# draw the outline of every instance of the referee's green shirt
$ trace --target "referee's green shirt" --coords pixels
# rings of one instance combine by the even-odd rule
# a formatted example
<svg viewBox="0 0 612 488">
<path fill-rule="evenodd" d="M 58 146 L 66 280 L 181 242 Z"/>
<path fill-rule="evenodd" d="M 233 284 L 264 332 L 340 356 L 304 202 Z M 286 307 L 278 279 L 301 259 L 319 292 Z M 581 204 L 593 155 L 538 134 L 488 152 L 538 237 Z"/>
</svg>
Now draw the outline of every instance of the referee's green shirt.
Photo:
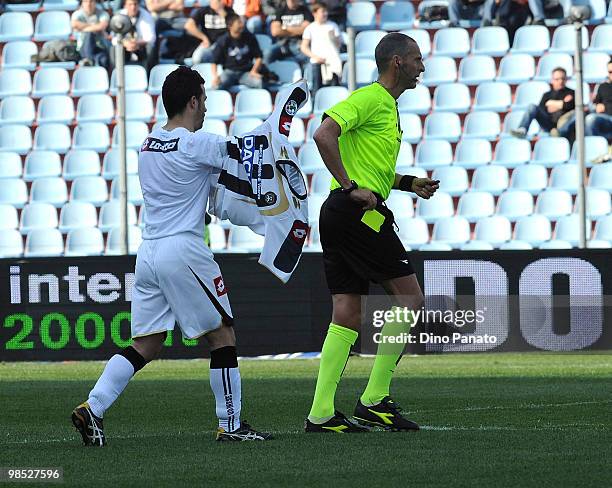
<svg viewBox="0 0 612 488">
<path fill-rule="evenodd" d="M 388 197 L 394 183 L 396 163 L 402 137 L 402 132 L 399 124 L 396 101 L 379 82 L 356 90 L 345 100 L 324 112 L 341 126 L 341 135 L 339 139 L 339 148 L 343 163 L 350 179 L 355 180 L 360 188 L 367 188 L 381 195 L 384 199 Z M 338 188 L 340 184 L 332 178 L 331 189 Z"/>
</svg>

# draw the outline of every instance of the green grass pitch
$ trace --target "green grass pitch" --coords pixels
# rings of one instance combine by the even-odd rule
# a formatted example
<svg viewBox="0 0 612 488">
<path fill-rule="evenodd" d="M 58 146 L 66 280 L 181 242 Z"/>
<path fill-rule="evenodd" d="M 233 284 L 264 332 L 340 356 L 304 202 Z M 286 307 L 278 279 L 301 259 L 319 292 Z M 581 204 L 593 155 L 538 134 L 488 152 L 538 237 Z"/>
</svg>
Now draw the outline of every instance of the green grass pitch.
<svg viewBox="0 0 612 488">
<path fill-rule="evenodd" d="M 612 356 L 603 354 L 529 354 L 447 355 L 403 358 L 393 383 L 393 396 L 424 429 L 415 433 L 373 432 L 361 435 L 302 433 L 303 421 L 309 408 L 319 361 L 312 360 L 270 361 L 242 361 L 241 367 L 243 382 L 243 416 L 257 428 L 273 430 L 277 439 L 268 443 L 214 443 L 215 418 L 213 397 L 208 386 L 208 361 L 156 361 L 140 372 L 105 417 L 107 448 L 84 448 L 69 419 L 72 408 L 84 399 L 103 368 L 104 362 L 60 363 L 0 363 L 0 467 L 63 467 L 66 486 L 99 486 L 306 487 L 310 486 L 355 487 L 480 486 L 484 487 L 521 486 L 610 486 L 612 475 Z M 373 359 L 351 357 L 337 394 L 337 407 L 349 415 L 366 381 Z"/>
</svg>

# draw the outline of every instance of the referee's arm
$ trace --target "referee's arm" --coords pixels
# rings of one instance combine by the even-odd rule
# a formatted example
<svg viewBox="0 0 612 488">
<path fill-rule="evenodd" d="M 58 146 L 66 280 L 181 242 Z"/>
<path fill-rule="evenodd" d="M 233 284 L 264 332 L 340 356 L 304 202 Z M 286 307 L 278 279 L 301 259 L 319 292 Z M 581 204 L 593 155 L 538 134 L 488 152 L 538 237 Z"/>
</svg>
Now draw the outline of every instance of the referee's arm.
<svg viewBox="0 0 612 488">
<path fill-rule="evenodd" d="M 404 191 L 409 191 L 415 193 L 422 198 L 429 199 L 439 187 L 439 180 L 433 180 L 429 178 L 419 178 L 409 175 L 403 175 L 396 173 L 395 176 L 395 180 L 392 188 Z"/>
</svg>

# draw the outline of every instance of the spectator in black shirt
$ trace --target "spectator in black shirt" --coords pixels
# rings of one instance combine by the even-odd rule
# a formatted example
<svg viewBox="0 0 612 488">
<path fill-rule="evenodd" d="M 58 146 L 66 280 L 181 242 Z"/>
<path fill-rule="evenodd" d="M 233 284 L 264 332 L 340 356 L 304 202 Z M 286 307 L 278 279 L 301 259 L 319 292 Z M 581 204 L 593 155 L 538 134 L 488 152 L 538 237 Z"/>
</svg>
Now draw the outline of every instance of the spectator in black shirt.
<svg viewBox="0 0 612 488">
<path fill-rule="evenodd" d="M 272 22 L 270 28 L 272 36 L 278 40 L 266 54 L 266 64 L 282 59 L 291 59 L 303 65 L 309 58 L 302 53 L 300 48 L 302 35 L 305 29 L 313 20 L 312 14 L 308 8 L 301 4 L 301 0 L 287 0 L 285 9 L 284 7 Z"/>
<path fill-rule="evenodd" d="M 215 44 L 213 56 L 212 73 L 213 77 L 212 84 L 213 88 L 226 89 L 239 84 L 245 85 L 251 88 L 263 88 L 263 77 L 261 73 L 262 65 L 262 54 L 255 36 L 245 29 L 245 24 L 241 17 L 235 14 L 229 14 L 226 18 L 228 32 L 219 38 Z M 223 71 L 219 77 L 216 65 L 222 65 Z"/>
<path fill-rule="evenodd" d="M 224 5 L 223 0 L 210 0 L 209 6 L 200 8 L 194 11 L 185 24 L 185 31 L 194 38 L 195 42 L 199 42 L 192 55 L 193 64 L 212 62 L 215 45 L 216 41 L 227 32 L 226 20 L 228 15 L 234 15 L 233 9 Z"/>
<path fill-rule="evenodd" d="M 549 132 L 556 127 L 558 122 L 562 115 L 574 109 L 574 91 L 566 87 L 567 76 L 566 70 L 561 67 L 557 67 L 552 71 L 551 86 L 552 89 L 544 94 L 539 104 L 540 105 L 530 104 L 517 129 L 511 131 L 512 136 L 524 138 L 532 121 L 536 119 L 542 129 Z"/>
<path fill-rule="evenodd" d="M 595 106 L 595 112 L 588 115 L 585 121 L 585 135 L 597 135 L 605 137 L 610 141 L 612 138 L 612 61 L 607 63 L 608 75 L 608 79 L 599 86 L 596 96 L 594 100 Z"/>
</svg>

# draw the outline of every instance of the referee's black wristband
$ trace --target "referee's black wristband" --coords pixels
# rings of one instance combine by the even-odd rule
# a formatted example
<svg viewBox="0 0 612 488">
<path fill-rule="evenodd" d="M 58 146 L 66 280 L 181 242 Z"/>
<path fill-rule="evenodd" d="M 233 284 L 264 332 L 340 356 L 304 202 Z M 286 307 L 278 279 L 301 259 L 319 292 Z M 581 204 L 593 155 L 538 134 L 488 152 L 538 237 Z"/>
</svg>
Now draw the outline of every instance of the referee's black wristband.
<svg viewBox="0 0 612 488">
<path fill-rule="evenodd" d="M 403 175 L 399 183 L 398 189 L 402 191 L 413 191 L 412 186 L 413 182 L 416 177 L 415 176 L 407 175 Z"/>
</svg>

